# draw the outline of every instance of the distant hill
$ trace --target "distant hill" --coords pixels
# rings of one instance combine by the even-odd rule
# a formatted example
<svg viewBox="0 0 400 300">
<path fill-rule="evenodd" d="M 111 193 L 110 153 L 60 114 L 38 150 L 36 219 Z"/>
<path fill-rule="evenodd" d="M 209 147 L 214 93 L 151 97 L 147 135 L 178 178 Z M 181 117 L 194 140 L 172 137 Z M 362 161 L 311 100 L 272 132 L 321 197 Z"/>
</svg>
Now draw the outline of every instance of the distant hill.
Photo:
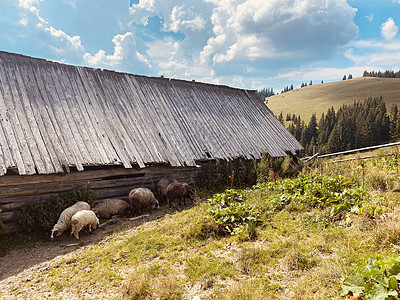
<svg viewBox="0 0 400 300">
<path fill-rule="evenodd" d="M 316 84 L 266 98 L 268 101 L 267 105 L 277 117 L 281 111 L 285 119 L 287 114 L 295 114 L 307 123 L 313 113 L 316 113 L 317 119 L 331 107 L 333 106 L 336 110 L 344 104 L 352 104 L 353 102 L 382 96 L 386 104 L 388 112 L 392 104 L 397 103 L 400 107 L 400 78 L 384 78 L 363 77 L 359 78 L 328 83 Z"/>
</svg>

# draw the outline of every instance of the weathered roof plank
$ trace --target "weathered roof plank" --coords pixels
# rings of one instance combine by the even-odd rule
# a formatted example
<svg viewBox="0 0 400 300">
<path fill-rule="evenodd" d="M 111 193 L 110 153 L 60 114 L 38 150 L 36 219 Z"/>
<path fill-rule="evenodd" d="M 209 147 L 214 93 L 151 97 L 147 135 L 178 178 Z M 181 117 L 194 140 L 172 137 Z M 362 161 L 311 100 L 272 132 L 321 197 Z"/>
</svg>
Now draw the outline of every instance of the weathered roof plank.
<svg viewBox="0 0 400 300">
<path fill-rule="evenodd" d="M 250 158 L 260 158 L 263 152 L 275 156 L 285 156 L 287 152 L 294 153 L 303 148 L 258 98 L 255 92 L 209 84 L 162 78 L 155 78 L 77 66 L 72 66 L 0 51 L 0 176 L 9 168 L 16 168 L 20 174 L 47 174 L 75 167 L 79 170 L 84 170 L 85 166 L 121 164 L 128 169 L 134 166 L 141 168 L 154 164 L 169 164 L 173 166 L 194 166 L 198 160 L 219 158 L 230 159 L 239 156 Z"/>
</svg>

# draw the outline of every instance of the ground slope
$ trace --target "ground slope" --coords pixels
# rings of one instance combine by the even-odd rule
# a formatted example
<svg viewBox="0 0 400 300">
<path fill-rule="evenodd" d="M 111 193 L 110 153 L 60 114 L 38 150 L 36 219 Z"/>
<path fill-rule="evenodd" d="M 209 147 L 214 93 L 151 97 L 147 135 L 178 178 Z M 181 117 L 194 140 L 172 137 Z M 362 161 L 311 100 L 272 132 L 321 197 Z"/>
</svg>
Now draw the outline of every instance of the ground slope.
<svg viewBox="0 0 400 300">
<path fill-rule="evenodd" d="M 326 113 L 327 109 L 333 106 L 336 110 L 344 104 L 351 104 L 355 101 L 360 101 L 372 97 L 378 97 L 382 96 L 387 105 L 388 111 L 393 103 L 400 104 L 400 78 L 367 78 L 363 77 L 349 80 L 328 83 L 318 84 L 297 89 L 267 98 L 268 102 L 267 105 L 275 115 L 279 115 L 282 111 L 284 118 L 289 114 L 294 114 L 299 115 L 307 122 L 313 113 L 317 114 L 318 120 L 322 113 Z"/>
</svg>

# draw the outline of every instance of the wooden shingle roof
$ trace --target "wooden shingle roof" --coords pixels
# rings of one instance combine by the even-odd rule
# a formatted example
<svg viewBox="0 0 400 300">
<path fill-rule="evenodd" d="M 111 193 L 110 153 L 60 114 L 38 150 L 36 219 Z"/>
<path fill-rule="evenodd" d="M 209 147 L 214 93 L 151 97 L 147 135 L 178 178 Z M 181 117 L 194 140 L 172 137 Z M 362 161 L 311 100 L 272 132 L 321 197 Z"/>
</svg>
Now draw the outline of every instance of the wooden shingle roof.
<svg viewBox="0 0 400 300">
<path fill-rule="evenodd" d="M 241 156 L 248 158 L 259 158 L 263 152 L 275 157 L 285 156 L 287 152 L 294 153 L 303 148 L 259 99 L 255 92 L 215 85 L 163 78 L 155 78 L 84 67 L 67 65 L 0 51 L 0 175 L 4 175 L 7 169 L 13 168 L 20 174 L 48 174 L 61 172 L 73 166 L 82 171 L 85 166 L 122 165 L 127 168 L 134 166 L 144 167 L 151 164 L 169 164 L 173 166 L 194 166 L 198 160 L 217 158 L 226 159 Z"/>
</svg>

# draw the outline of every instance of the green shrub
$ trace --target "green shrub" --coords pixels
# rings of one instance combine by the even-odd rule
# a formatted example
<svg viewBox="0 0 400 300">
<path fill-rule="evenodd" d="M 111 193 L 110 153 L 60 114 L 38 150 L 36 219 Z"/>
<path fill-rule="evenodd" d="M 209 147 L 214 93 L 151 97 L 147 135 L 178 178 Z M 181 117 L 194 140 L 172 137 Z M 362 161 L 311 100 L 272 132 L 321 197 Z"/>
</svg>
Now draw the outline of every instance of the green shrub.
<svg viewBox="0 0 400 300">
<path fill-rule="evenodd" d="M 246 191 L 229 189 L 223 193 L 214 195 L 213 198 L 208 200 L 210 207 L 206 213 L 206 217 L 211 218 L 218 226 L 220 233 L 227 235 L 234 235 L 239 233 L 246 229 L 246 226 L 254 226 L 261 223 L 260 214 L 258 210 L 245 203 L 246 197 Z"/>
<path fill-rule="evenodd" d="M 198 187 L 214 191 L 219 190 L 224 190 L 228 188 L 243 188 L 254 185 L 258 182 L 263 182 L 273 180 L 282 173 L 288 174 L 287 170 L 282 172 L 282 165 L 285 160 L 288 164 L 285 168 L 289 168 L 289 164 L 290 160 L 286 160 L 283 158 L 273 158 L 266 154 L 264 154 L 260 160 L 252 160 L 239 157 L 229 161 L 217 159 L 217 160 L 208 162 L 202 165 L 202 170 L 198 176 Z M 290 165 L 290 169 L 294 166 Z"/>
<path fill-rule="evenodd" d="M 356 185 L 349 182 L 344 176 L 327 177 L 323 177 L 316 175 L 300 175 L 294 179 L 285 179 L 274 182 L 269 182 L 255 186 L 256 189 L 261 189 L 267 191 L 271 194 L 268 198 L 272 203 L 275 210 L 287 209 L 289 211 L 302 211 L 314 208 L 322 208 L 320 209 L 330 208 L 330 216 L 333 218 L 341 213 L 350 211 L 359 212 L 362 205 L 362 200 L 369 197 L 369 193 Z"/>
<path fill-rule="evenodd" d="M 398 299 L 399 295 L 400 265 L 400 259 L 396 258 L 383 259 L 370 258 L 363 272 L 348 276 L 342 283 L 342 290 L 340 294 L 342 296 L 357 294 L 362 294 L 363 298 L 361 299 Z"/>
<path fill-rule="evenodd" d="M 60 214 L 63 210 L 79 201 L 84 201 L 92 205 L 95 199 L 95 197 L 89 186 L 79 187 L 73 190 L 60 193 L 56 196 L 51 197 L 45 200 L 33 203 L 26 204 L 14 212 L 13 219 L 18 225 L 18 229 L 27 232 L 45 232 L 50 231 L 58 219 Z"/>
</svg>

